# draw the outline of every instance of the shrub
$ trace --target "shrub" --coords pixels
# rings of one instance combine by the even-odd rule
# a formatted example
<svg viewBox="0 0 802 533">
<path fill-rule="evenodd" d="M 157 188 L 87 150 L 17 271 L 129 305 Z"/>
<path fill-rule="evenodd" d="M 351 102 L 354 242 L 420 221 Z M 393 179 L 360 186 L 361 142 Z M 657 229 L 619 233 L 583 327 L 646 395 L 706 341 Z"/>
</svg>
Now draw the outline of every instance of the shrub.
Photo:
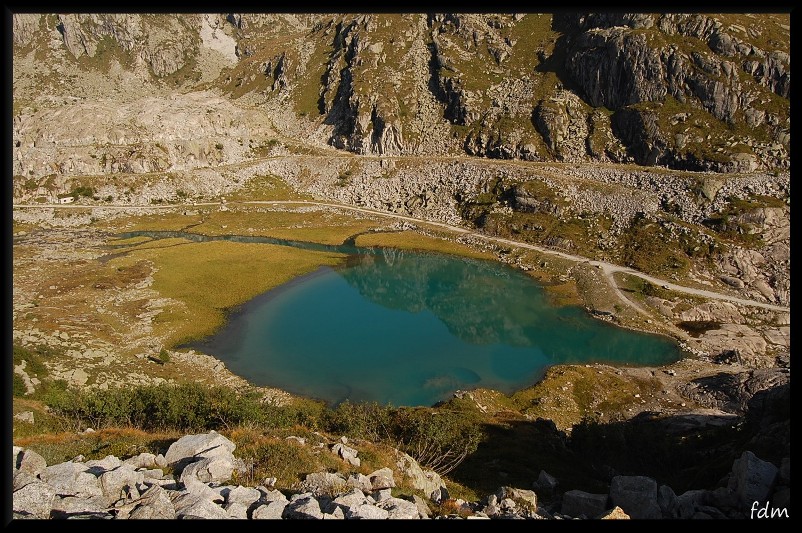
<svg viewBox="0 0 802 533">
<path fill-rule="evenodd" d="M 402 450 L 414 458 L 423 466 L 433 470 L 440 474 L 446 474 L 458 466 L 468 455 L 476 450 L 483 436 L 475 415 L 465 412 L 440 409 L 436 410 L 424 409 L 398 409 L 395 414 L 394 421 L 396 436 Z"/>
<path fill-rule="evenodd" d="M 363 438 L 375 442 L 382 441 L 392 437 L 391 432 L 391 420 L 392 408 L 384 407 L 375 402 L 367 403 L 352 403 L 346 400 L 333 410 L 329 410 L 325 412 L 324 428 L 329 432 L 359 438 Z"/>
<path fill-rule="evenodd" d="M 27 389 L 21 376 L 17 373 L 13 373 L 12 378 L 12 395 L 15 397 L 20 397 L 25 395 Z"/>
</svg>

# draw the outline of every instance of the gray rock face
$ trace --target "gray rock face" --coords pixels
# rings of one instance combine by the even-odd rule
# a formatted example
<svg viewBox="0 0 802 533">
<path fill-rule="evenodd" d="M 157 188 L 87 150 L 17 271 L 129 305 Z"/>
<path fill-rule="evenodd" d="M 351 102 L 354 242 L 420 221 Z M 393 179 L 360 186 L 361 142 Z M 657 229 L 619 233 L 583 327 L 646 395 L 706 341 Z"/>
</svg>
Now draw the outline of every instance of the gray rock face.
<svg viewBox="0 0 802 533">
<path fill-rule="evenodd" d="M 594 494 L 579 490 L 572 490 L 564 493 L 562 502 L 561 513 L 568 516 L 575 517 L 584 516 L 590 518 L 598 516 L 608 508 L 607 504 L 608 498 L 608 494 Z"/>
<path fill-rule="evenodd" d="M 189 469 L 194 465 L 205 463 L 207 467 L 227 458 L 219 455 L 198 460 L 183 469 L 183 483 L 145 478 L 145 468 L 135 469 L 138 460 L 123 462 L 112 456 L 85 464 L 82 457 L 43 469 L 41 475 L 56 484 L 58 488 L 25 471 L 16 471 L 12 500 L 13 518 L 224 519 L 416 519 L 430 517 L 431 512 L 425 500 L 416 496 L 409 500 L 392 496 L 393 472 L 390 468 L 379 469 L 362 480 L 372 492 L 368 495 L 357 487 L 348 489 L 343 475 L 326 472 L 310 473 L 305 481 L 307 492 L 292 495 L 289 500 L 282 492 L 260 486 L 256 488 L 230 485 L 217 485 L 216 481 L 201 481 L 197 473 L 209 469 Z M 779 508 L 790 508 L 790 459 L 784 460 L 782 470 L 746 451 L 733 465 L 728 486 L 709 490 L 688 491 L 677 497 L 671 488 L 641 476 L 617 476 L 612 479 L 610 496 L 571 490 L 563 495 L 561 515 L 573 518 L 740 518 L 748 516 L 752 503 L 769 504 Z M 488 497 L 484 509 L 479 502 L 453 501 L 460 511 L 470 512 L 474 518 L 553 518 L 549 512 L 537 506 L 537 496 L 533 491 L 504 486 Z M 444 485 L 431 494 L 434 501 L 450 499 Z M 13 463 L 21 465 L 25 450 L 16 446 L 12 451 Z M 27 460 L 38 469 L 42 462 L 32 453 Z M 779 478 L 780 487 L 773 488 Z"/>
<path fill-rule="evenodd" d="M 103 473 L 117 468 L 122 465 L 122 461 L 116 457 L 111 455 L 109 455 L 99 460 L 90 460 L 85 463 L 88 471 L 97 476 L 99 476 Z"/>
<path fill-rule="evenodd" d="M 634 519 L 662 519 L 662 513 L 657 501 L 658 491 L 657 483 L 653 479 L 643 476 L 616 476 L 611 480 L 610 497 L 612 504 L 620 507 Z"/>
<path fill-rule="evenodd" d="M 537 496 L 534 491 L 505 486 L 499 488 L 496 493 L 496 497 L 500 500 L 507 498 L 514 500 L 520 500 L 531 506 L 533 509 L 537 509 Z"/>
<path fill-rule="evenodd" d="M 232 457 L 225 455 L 218 455 L 220 456 L 208 457 L 189 464 L 185 467 L 181 473 L 181 482 L 186 484 L 188 478 L 193 477 L 203 483 L 221 483 L 227 481 L 231 478 L 234 468 L 232 461 Z"/>
<path fill-rule="evenodd" d="M 413 495 L 413 503 L 415 503 L 416 507 L 421 518 L 429 518 L 431 515 L 431 510 L 425 500 L 416 495 Z"/>
<path fill-rule="evenodd" d="M 49 518 L 56 496 L 56 492 L 53 487 L 46 483 L 38 481 L 35 481 L 26 485 L 20 489 L 15 491 L 12 496 L 12 507 L 14 512 L 34 518 Z"/>
<path fill-rule="evenodd" d="M 175 508 L 167 492 L 161 486 L 155 485 L 143 493 L 136 506 L 130 514 L 128 519 L 172 519 L 176 518 L 176 513 Z"/>
<path fill-rule="evenodd" d="M 99 479 L 103 496 L 108 505 L 126 496 L 131 489 L 136 489 L 137 485 L 143 483 L 144 479 L 143 473 L 135 470 L 132 466 L 124 464 L 112 470 L 110 470 L 102 474 Z"/>
<path fill-rule="evenodd" d="M 307 475 L 303 483 L 304 489 L 318 495 L 335 495 L 344 491 L 347 485 L 344 477 L 338 474 L 325 472 L 320 472 Z"/>
<path fill-rule="evenodd" d="M 721 409 L 739 414 L 745 414 L 750 401 L 757 393 L 785 385 L 790 382 L 790 375 L 786 369 L 773 368 L 769 369 L 758 369 L 741 372 L 721 372 L 713 376 L 703 378 L 699 378 L 681 386 L 679 390 L 686 397 L 706 407 Z"/>
<path fill-rule="evenodd" d="M 706 505 L 709 497 L 709 491 L 705 490 L 689 490 L 677 497 L 677 518 L 684 519 L 692 518 L 698 509 Z"/>
<path fill-rule="evenodd" d="M 350 507 L 355 507 L 365 502 L 366 498 L 365 494 L 360 490 L 355 488 L 344 494 L 338 496 L 333 500 L 333 504 L 340 507 L 343 507 L 346 512 Z"/>
<path fill-rule="evenodd" d="M 740 458 L 734 461 L 729 486 L 735 493 L 739 501 L 744 508 L 748 508 L 755 502 L 762 504 L 769 499 L 778 474 L 778 468 L 771 463 L 762 460 L 749 451 L 745 451 Z"/>
<path fill-rule="evenodd" d="M 664 518 L 676 518 L 678 513 L 679 502 L 672 488 L 666 485 L 661 485 L 658 490 L 658 503 Z"/>
<path fill-rule="evenodd" d="M 382 501 L 377 504 L 378 507 L 387 511 L 389 519 L 416 519 L 420 518 L 420 514 L 419 509 L 415 502 L 408 501 L 400 498 L 391 497 Z"/>
<path fill-rule="evenodd" d="M 351 507 L 345 513 L 346 518 L 353 519 L 378 519 L 383 520 L 389 518 L 390 514 L 387 510 L 366 503 Z"/>
<path fill-rule="evenodd" d="M 229 518 L 228 513 L 223 508 L 206 498 L 188 492 L 182 493 L 172 499 L 172 503 L 175 509 L 176 518 L 226 519 Z"/>
<path fill-rule="evenodd" d="M 26 473 L 33 476 L 36 476 L 43 472 L 47 465 L 45 459 L 40 455 L 32 450 L 28 450 L 15 447 L 15 450 L 19 449 L 19 452 L 13 454 L 13 471 L 15 476 L 18 473 Z"/>
<path fill-rule="evenodd" d="M 538 478 L 535 483 L 534 482 L 535 487 L 548 493 L 552 493 L 556 488 L 558 484 L 558 480 L 553 476 L 549 474 L 544 470 L 541 470 L 539 474 Z"/>
<path fill-rule="evenodd" d="M 206 458 L 218 456 L 229 456 L 234 450 L 236 445 L 228 439 L 215 431 L 211 431 L 205 434 L 188 435 L 181 438 L 170 446 L 165 456 L 168 465 L 174 465 L 179 462 L 191 458 Z"/>
<path fill-rule="evenodd" d="M 262 505 L 257 506 L 252 513 L 252 519 L 280 519 L 283 517 L 284 511 L 289 501 L 274 500 Z"/>
<path fill-rule="evenodd" d="M 41 479 L 53 487 L 58 495 L 63 496 L 78 496 L 85 497 L 100 496 L 103 492 L 98 478 L 88 472 L 87 468 L 84 464 L 71 462 L 67 462 L 47 467 L 41 474 Z"/>
<path fill-rule="evenodd" d="M 323 515 L 319 503 L 311 493 L 305 493 L 294 495 L 284 509 L 282 516 L 283 518 L 300 519 L 322 519 Z"/>
<path fill-rule="evenodd" d="M 151 453 L 142 453 L 138 455 L 127 459 L 123 463 L 129 464 L 135 468 L 153 468 L 156 464 L 156 456 Z"/>
<path fill-rule="evenodd" d="M 392 470 L 386 467 L 375 471 L 368 476 L 371 483 L 372 490 L 378 490 L 396 487 Z"/>
<path fill-rule="evenodd" d="M 420 490 L 429 496 L 442 487 L 445 488 L 443 481 L 437 473 L 422 469 L 415 459 L 404 453 L 399 459 L 397 463 L 398 468 L 409 484 L 414 488 Z"/>
<path fill-rule="evenodd" d="M 349 447 L 342 443 L 337 443 L 332 446 L 332 452 L 336 454 L 344 460 L 352 465 L 357 467 L 361 465 L 361 460 L 357 456 L 358 451 L 353 448 Z"/>
<path fill-rule="evenodd" d="M 51 518 L 61 518 L 78 517 L 105 513 L 108 506 L 102 497 L 83 498 L 72 496 L 68 496 L 61 498 L 57 497 L 53 502 L 51 514 Z"/>
<path fill-rule="evenodd" d="M 262 498 L 262 494 L 258 489 L 247 487 L 237 486 L 229 491 L 226 497 L 226 505 L 237 503 L 243 505 L 247 509 L 251 508 L 256 502 Z"/>
<path fill-rule="evenodd" d="M 346 485 L 352 488 L 356 488 L 364 492 L 370 492 L 372 489 L 372 484 L 369 477 L 363 474 L 359 473 L 352 473 L 346 481 Z"/>
</svg>

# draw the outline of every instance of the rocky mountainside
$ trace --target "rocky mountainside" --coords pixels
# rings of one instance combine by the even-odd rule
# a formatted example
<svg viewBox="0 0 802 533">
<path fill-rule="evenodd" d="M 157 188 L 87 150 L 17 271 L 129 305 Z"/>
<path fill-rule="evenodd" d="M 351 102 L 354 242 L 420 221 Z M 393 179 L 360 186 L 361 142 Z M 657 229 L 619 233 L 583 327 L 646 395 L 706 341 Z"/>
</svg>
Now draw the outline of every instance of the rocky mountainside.
<svg viewBox="0 0 802 533">
<path fill-rule="evenodd" d="M 17 14 L 13 15 L 14 176 L 24 180 L 63 175 L 161 171 L 231 163 L 268 153 L 281 138 L 361 154 L 388 155 L 460 154 L 533 161 L 607 161 L 729 172 L 788 168 L 790 135 L 790 14 L 506 14 L 180 14 Z"/>
</svg>

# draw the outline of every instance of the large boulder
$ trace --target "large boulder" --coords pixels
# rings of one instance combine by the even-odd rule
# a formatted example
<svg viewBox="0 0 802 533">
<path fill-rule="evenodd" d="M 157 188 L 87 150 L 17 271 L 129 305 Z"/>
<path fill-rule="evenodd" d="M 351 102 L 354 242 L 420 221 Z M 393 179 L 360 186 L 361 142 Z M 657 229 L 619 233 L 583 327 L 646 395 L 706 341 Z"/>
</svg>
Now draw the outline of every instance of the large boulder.
<svg viewBox="0 0 802 533">
<path fill-rule="evenodd" d="M 47 466 L 46 460 L 40 455 L 32 450 L 14 447 L 13 452 L 13 471 L 15 476 L 18 472 L 23 472 L 35 476 L 39 475 Z"/>
<path fill-rule="evenodd" d="M 122 461 L 114 455 L 108 455 L 102 459 L 88 461 L 85 463 L 87 471 L 98 477 L 105 472 L 115 469 L 122 465 Z"/>
<path fill-rule="evenodd" d="M 732 475 L 729 482 L 728 487 L 734 491 L 741 505 L 745 508 L 750 508 L 755 501 L 761 504 L 765 503 L 771 495 L 779 470 L 776 466 L 769 462 L 761 460 L 750 451 L 745 451 L 740 457 L 733 462 Z"/>
<path fill-rule="evenodd" d="M 262 494 L 258 489 L 249 487 L 237 486 L 229 491 L 225 496 L 226 498 L 226 506 L 237 503 L 242 505 L 249 509 L 258 501 L 262 498 Z"/>
<path fill-rule="evenodd" d="M 396 487 L 393 475 L 393 471 L 389 468 L 386 467 L 375 471 L 368 476 L 370 481 L 372 490 L 379 490 Z"/>
<path fill-rule="evenodd" d="M 258 505 L 252 512 L 251 519 L 282 519 L 285 508 L 288 504 L 287 500 L 282 501 L 278 500 L 270 501 L 265 504 Z"/>
<path fill-rule="evenodd" d="M 370 492 L 373 488 L 371 481 L 369 477 L 363 474 L 359 473 L 351 473 L 346 481 L 346 486 L 350 488 L 356 488 L 364 492 Z"/>
<path fill-rule="evenodd" d="M 220 455 L 219 456 L 207 457 L 195 462 L 190 463 L 182 470 L 180 478 L 181 482 L 186 484 L 188 478 L 193 477 L 204 483 L 221 483 L 227 481 L 231 478 L 234 468 L 232 456 Z"/>
<path fill-rule="evenodd" d="M 538 477 L 537 481 L 533 482 L 533 487 L 544 492 L 548 494 L 553 494 L 559 482 L 556 478 L 545 471 L 546 470 L 541 470 Z"/>
<path fill-rule="evenodd" d="M 613 505 L 621 507 L 632 519 L 662 519 L 662 513 L 658 501 L 658 485 L 654 479 L 643 476 L 615 476 L 611 481 L 610 498 Z"/>
<path fill-rule="evenodd" d="M 172 465 L 192 459 L 213 457 L 218 456 L 231 456 L 236 446 L 234 443 L 222 435 L 213 430 L 208 433 L 184 436 L 172 444 L 165 455 L 165 459 L 168 465 Z"/>
<path fill-rule="evenodd" d="M 342 443 L 337 443 L 332 446 L 332 452 L 336 454 L 344 460 L 350 464 L 354 466 L 359 467 L 362 461 L 357 457 L 358 451 Z"/>
<path fill-rule="evenodd" d="M 188 492 L 179 494 L 172 499 L 172 502 L 175 510 L 176 518 L 221 519 L 229 519 L 228 513 L 220 506 L 206 498 L 193 493 Z"/>
<path fill-rule="evenodd" d="M 144 492 L 139 500 L 138 504 L 129 515 L 129 519 L 176 519 L 176 514 L 175 508 L 169 496 L 168 492 L 158 485 L 154 485 Z"/>
<path fill-rule="evenodd" d="M 102 495 L 102 490 L 98 478 L 87 471 L 86 465 L 79 463 L 69 461 L 59 464 L 50 466 L 44 469 L 41 474 L 41 479 L 53 487 L 58 495 L 63 496 L 77 496 L 89 498 L 89 497 Z"/>
<path fill-rule="evenodd" d="M 150 453 L 144 452 L 129 458 L 123 462 L 137 468 L 153 468 L 156 464 L 156 455 Z"/>
<path fill-rule="evenodd" d="M 76 517 L 97 516 L 105 513 L 108 507 L 103 497 L 97 496 L 90 498 L 84 498 L 72 496 L 56 497 L 53 503 L 50 517 L 61 519 L 72 517 Z"/>
<path fill-rule="evenodd" d="M 366 502 L 366 496 L 360 489 L 354 488 L 347 492 L 336 497 L 332 503 L 338 507 L 342 507 L 344 512 L 346 512 L 352 507 L 356 507 Z"/>
<path fill-rule="evenodd" d="M 561 513 L 568 516 L 575 517 L 584 516 L 588 518 L 592 518 L 598 516 L 607 509 L 608 494 L 596 494 L 578 490 L 572 490 L 564 493 L 562 502 Z"/>
<path fill-rule="evenodd" d="M 531 506 L 533 510 L 537 510 L 537 497 L 534 491 L 523 489 L 515 488 L 507 486 L 502 486 L 495 493 L 499 501 L 503 500 L 506 498 L 523 502 L 527 505 Z"/>
<path fill-rule="evenodd" d="M 378 503 L 376 506 L 387 511 L 389 519 L 419 519 L 420 515 L 418 507 L 416 503 L 399 498 L 391 497 Z"/>
<path fill-rule="evenodd" d="M 125 498 L 131 489 L 135 490 L 138 485 L 144 482 L 144 474 L 135 470 L 131 465 L 124 464 L 114 469 L 107 471 L 101 475 L 99 479 L 103 496 L 108 505 L 110 505 L 120 499 Z"/>
<path fill-rule="evenodd" d="M 303 483 L 303 489 L 317 495 L 333 496 L 341 493 L 345 491 L 347 487 L 346 480 L 342 475 L 336 473 L 322 472 L 308 474 Z"/>
<path fill-rule="evenodd" d="M 345 517 L 349 519 L 379 519 L 383 520 L 389 518 L 390 513 L 386 510 L 368 503 L 364 503 L 356 506 L 350 507 L 345 513 Z"/>
<path fill-rule="evenodd" d="M 438 474 L 430 470 L 426 470 L 422 469 L 416 460 L 407 454 L 400 454 L 397 464 L 399 470 L 409 485 L 427 495 L 431 495 L 438 491 L 442 494 L 441 488 L 445 490 L 445 485 Z"/>
<path fill-rule="evenodd" d="M 676 495 L 672 488 L 666 485 L 661 485 L 658 490 L 658 503 L 664 518 L 677 518 L 678 510 L 679 503 Z"/>
<path fill-rule="evenodd" d="M 50 518 L 52 508 L 56 495 L 56 490 L 46 482 L 36 481 L 26 485 L 13 493 L 12 500 L 13 511 L 24 516 L 43 519 Z"/>
<path fill-rule="evenodd" d="M 301 519 L 323 519 L 323 514 L 317 499 L 310 493 L 294 494 L 284 509 L 282 518 Z"/>
</svg>

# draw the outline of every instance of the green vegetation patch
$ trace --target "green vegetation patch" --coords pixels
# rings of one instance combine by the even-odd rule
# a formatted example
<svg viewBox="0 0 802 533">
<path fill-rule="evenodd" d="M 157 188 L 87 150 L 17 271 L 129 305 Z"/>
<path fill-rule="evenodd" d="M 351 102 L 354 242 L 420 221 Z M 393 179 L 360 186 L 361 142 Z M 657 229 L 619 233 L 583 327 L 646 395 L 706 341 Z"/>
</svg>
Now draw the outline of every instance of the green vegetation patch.
<svg viewBox="0 0 802 533">
<path fill-rule="evenodd" d="M 274 175 L 263 175 L 250 178 L 243 187 L 231 194 L 227 195 L 228 201 L 251 201 L 284 200 L 310 199 L 309 195 L 298 193 L 291 188 L 286 182 L 279 177 Z"/>
<path fill-rule="evenodd" d="M 626 265 L 651 274 L 670 274 L 683 275 L 687 273 L 691 265 L 690 260 L 686 254 L 682 252 L 682 248 L 666 227 L 659 222 L 642 216 L 635 218 L 619 240 L 621 261 Z"/>
<path fill-rule="evenodd" d="M 644 396 L 661 388 L 660 382 L 655 379 L 637 379 L 616 374 L 613 368 L 594 366 L 559 365 L 550 368 L 542 381 L 533 386 L 514 393 L 511 397 L 520 412 L 532 418 L 545 418 L 553 420 L 558 428 L 569 428 L 586 418 L 598 418 L 605 414 L 620 413 L 633 403 L 636 393 Z"/>
</svg>

